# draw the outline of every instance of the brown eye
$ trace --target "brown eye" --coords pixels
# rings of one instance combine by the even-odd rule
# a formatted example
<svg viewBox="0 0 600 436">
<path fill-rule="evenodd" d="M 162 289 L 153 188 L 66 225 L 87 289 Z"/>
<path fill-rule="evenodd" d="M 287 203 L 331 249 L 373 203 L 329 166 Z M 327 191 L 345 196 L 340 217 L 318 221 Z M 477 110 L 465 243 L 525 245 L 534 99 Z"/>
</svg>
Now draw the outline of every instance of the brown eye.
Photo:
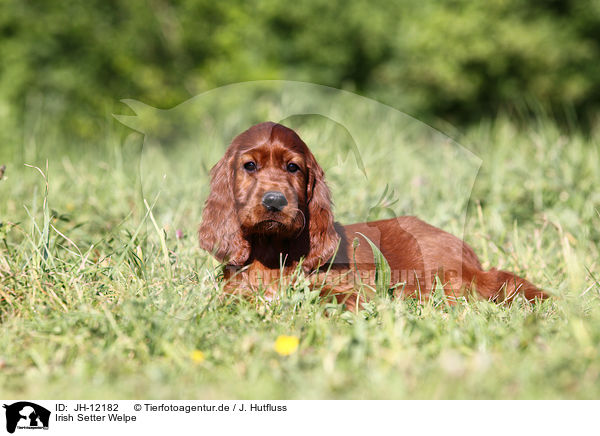
<svg viewBox="0 0 600 436">
<path fill-rule="evenodd" d="M 287 171 L 291 173 L 295 173 L 296 172 L 300 169 L 299 166 L 294 163 L 289 163 L 287 166 Z"/>
<path fill-rule="evenodd" d="M 246 171 L 251 172 L 255 171 L 256 169 L 256 163 L 251 161 L 250 162 L 246 162 L 243 166 Z"/>
</svg>

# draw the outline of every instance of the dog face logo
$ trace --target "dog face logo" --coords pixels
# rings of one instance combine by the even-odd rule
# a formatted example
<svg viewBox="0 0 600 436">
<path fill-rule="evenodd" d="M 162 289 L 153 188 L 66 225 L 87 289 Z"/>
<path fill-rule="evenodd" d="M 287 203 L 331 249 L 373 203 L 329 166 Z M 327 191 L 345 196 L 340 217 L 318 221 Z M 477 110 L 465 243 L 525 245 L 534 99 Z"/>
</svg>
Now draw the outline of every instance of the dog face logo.
<svg viewBox="0 0 600 436">
<path fill-rule="evenodd" d="M 22 429 L 48 429 L 50 416 L 51 412 L 48 410 L 34 403 L 22 401 L 7 405 L 2 405 L 6 410 L 6 428 L 9 433 L 14 433 L 17 428 Z"/>
</svg>

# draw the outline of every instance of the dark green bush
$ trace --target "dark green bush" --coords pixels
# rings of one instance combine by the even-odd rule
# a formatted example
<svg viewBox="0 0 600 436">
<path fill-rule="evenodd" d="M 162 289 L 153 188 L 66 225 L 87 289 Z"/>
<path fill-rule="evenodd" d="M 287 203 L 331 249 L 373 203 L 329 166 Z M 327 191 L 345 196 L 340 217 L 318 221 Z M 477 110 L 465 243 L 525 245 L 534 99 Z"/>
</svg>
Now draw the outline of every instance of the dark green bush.
<svg viewBox="0 0 600 436">
<path fill-rule="evenodd" d="M 4 124 L 26 125 L 28 114 L 39 112 L 68 132 L 84 138 L 95 136 L 111 112 L 120 111 L 119 99 L 134 98 L 159 107 L 170 107 L 202 91 L 232 82 L 260 79 L 283 79 L 307 81 L 348 89 L 377 99 L 421 118 L 441 117 L 456 122 L 476 120 L 502 109 L 518 108 L 531 101 L 550 109 L 568 110 L 581 115 L 593 114 L 600 102 L 600 4 L 593 0 L 557 0 L 547 1 L 493 0 L 486 2 L 455 0 L 432 2 L 409 0 L 396 2 L 360 0 L 348 1 L 309 0 L 292 3 L 276 1 L 147 0 L 64 0 L 60 2 L 25 0 L 4 0 L 0 7 L 0 118 Z"/>
</svg>

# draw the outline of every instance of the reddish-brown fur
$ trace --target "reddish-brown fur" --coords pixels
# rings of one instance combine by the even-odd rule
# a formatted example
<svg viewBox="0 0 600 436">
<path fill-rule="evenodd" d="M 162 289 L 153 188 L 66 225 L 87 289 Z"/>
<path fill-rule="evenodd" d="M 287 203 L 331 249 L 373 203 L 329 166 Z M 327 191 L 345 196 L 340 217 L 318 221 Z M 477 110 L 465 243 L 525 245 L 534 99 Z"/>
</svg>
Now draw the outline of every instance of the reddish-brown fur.
<svg viewBox="0 0 600 436">
<path fill-rule="evenodd" d="M 222 158 L 211 171 L 211 191 L 206 203 L 199 232 L 200 246 L 225 264 L 226 290 L 251 296 L 261 288 L 269 298 L 282 282 L 288 283 L 293 280 L 292 274 L 299 262 L 314 286 L 319 286 L 323 294 L 331 294 L 351 308 L 359 301 L 359 289 L 365 290 L 374 285 L 375 267 L 373 252 L 362 234 L 378 246 L 390 265 L 397 295 L 425 298 L 437 284 L 441 284 L 446 294 L 455 297 L 474 291 L 484 298 L 496 301 L 510 301 L 521 292 L 527 300 L 547 298 L 545 293 L 526 280 L 514 274 L 494 269 L 485 272 L 471 247 L 452 235 L 411 216 L 345 226 L 335 223 L 331 209 L 330 193 L 324 179 L 324 174 L 309 149 L 294 131 L 279 124 L 268 122 L 253 126 L 235 138 Z M 263 196 L 268 192 L 279 192 L 288 202 L 281 210 L 266 207 Z"/>
</svg>

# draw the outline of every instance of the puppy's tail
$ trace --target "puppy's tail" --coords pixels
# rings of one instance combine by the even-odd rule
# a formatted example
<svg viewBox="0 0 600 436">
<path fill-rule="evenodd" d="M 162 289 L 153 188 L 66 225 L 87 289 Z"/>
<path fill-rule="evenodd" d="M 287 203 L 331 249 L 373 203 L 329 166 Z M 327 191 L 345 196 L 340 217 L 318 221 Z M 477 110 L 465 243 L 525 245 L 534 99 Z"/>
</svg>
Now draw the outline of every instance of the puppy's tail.
<svg viewBox="0 0 600 436">
<path fill-rule="evenodd" d="M 511 302 L 517 295 L 521 294 L 529 301 L 534 301 L 536 298 L 542 300 L 548 298 L 549 295 L 525 279 L 506 271 L 498 270 L 493 268 L 488 271 L 478 271 L 475 275 L 475 283 L 478 293 L 492 301 L 498 302 L 502 301 Z"/>
</svg>

